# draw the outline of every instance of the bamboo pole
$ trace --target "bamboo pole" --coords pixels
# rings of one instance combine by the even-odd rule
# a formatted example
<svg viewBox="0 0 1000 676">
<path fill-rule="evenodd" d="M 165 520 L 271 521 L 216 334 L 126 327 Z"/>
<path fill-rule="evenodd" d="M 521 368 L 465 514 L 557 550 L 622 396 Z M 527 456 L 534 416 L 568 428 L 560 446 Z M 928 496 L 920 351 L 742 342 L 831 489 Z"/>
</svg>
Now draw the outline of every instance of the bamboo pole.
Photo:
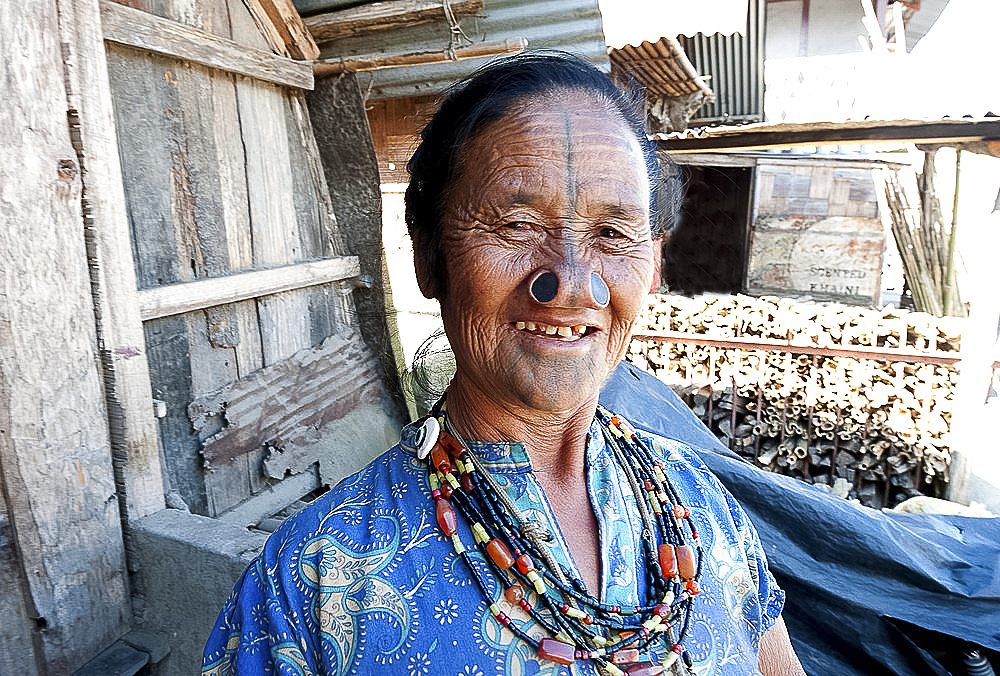
<svg viewBox="0 0 1000 676">
<path fill-rule="evenodd" d="M 956 149 L 955 182 L 951 228 L 949 234 L 944 303 L 945 314 L 952 316 L 966 316 L 958 291 L 955 266 L 959 201 L 959 190 L 961 170 L 961 161 L 962 149 Z"/>
</svg>

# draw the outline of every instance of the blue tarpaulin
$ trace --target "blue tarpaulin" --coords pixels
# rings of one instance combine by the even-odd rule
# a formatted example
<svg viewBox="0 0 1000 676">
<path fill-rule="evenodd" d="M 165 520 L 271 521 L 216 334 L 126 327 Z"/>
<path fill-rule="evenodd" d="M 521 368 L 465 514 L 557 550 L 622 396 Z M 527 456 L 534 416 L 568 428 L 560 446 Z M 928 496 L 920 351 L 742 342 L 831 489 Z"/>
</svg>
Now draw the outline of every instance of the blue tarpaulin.
<svg viewBox="0 0 1000 676">
<path fill-rule="evenodd" d="M 965 675 L 963 655 L 975 649 L 1000 669 L 1000 519 L 885 512 L 857 505 L 790 477 L 769 473 L 750 464 L 722 445 L 666 384 L 624 362 L 616 369 L 602 393 L 601 402 L 610 409 L 624 414 L 635 426 L 688 443 L 735 496 L 753 520 L 769 558 L 771 570 L 788 595 L 784 616 L 795 648 L 807 672 L 814 675 Z"/>
</svg>

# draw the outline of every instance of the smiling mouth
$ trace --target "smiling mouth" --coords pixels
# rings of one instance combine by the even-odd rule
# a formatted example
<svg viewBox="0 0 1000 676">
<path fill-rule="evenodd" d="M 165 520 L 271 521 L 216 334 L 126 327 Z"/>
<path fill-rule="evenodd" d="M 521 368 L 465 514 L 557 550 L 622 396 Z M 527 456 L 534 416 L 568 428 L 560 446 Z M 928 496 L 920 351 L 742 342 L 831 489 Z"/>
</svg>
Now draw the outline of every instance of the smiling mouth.
<svg viewBox="0 0 1000 676">
<path fill-rule="evenodd" d="M 558 326 L 550 325 L 538 322 L 524 321 L 519 321 L 514 324 L 517 330 L 544 337 L 570 342 L 578 340 L 594 329 L 585 325 L 563 326 Z"/>
</svg>

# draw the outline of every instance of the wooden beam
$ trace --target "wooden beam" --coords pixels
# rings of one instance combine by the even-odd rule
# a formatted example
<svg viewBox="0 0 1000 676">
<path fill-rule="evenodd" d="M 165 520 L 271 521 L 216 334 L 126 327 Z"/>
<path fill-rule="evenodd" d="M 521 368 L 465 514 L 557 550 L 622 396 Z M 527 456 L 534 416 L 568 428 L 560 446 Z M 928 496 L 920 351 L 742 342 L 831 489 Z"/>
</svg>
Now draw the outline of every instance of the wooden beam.
<svg viewBox="0 0 1000 676">
<path fill-rule="evenodd" d="M 633 340 L 645 340 L 678 344 L 687 344 L 736 349 L 752 350 L 862 359 L 873 359 L 894 362 L 917 363 L 940 365 L 953 365 L 961 361 L 961 357 L 954 353 L 925 353 L 912 350 L 869 348 L 865 346 L 847 347 L 825 347 L 808 344 L 796 344 L 791 342 L 772 339 L 715 337 L 705 335 L 674 332 L 638 332 L 633 334 Z"/>
<path fill-rule="evenodd" d="M 299 60 L 313 60 L 319 56 L 319 49 L 291 0 L 244 0 L 256 23 L 277 53 Z"/>
<path fill-rule="evenodd" d="M 357 277 L 361 273 L 358 258 L 354 256 L 344 256 L 318 261 L 296 264 L 265 270 L 254 271 L 152 288 L 139 291 L 139 307 L 141 319 L 145 321 L 308 287 Z"/>
<path fill-rule="evenodd" d="M 182 23 L 166 19 L 107 0 L 101 0 L 101 16 L 105 40 L 257 79 L 302 89 L 312 89 L 314 82 L 310 65 L 266 52 L 245 47 L 233 41 L 210 34 Z"/>
<path fill-rule="evenodd" d="M 430 52 L 421 52 L 393 55 L 364 55 L 343 59 L 314 61 L 314 73 L 318 76 L 395 67 L 420 65 L 438 63 L 505 54 L 517 53 L 527 48 L 528 41 L 522 38 L 479 43 L 473 46 L 452 51 L 446 50 Z"/>
<path fill-rule="evenodd" d="M 1000 140 L 1000 118 L 996 119 L 920 121 L 867 121 L 853 123 L 765 124 L 699 131 L 689 131 L 668 135 L 657 135 L 654 139 L 659 149 L 673 153 L 814 145 L 887 143 L 915 142 L 949 144 Z"/>
<path fill-rule="evenodd" d="M 333 11 L 305 18 L 304 23 L 317 42 L 328 42 L 342 37 L 355 36 L 363 32 L 374 30 L 386 30 L 435 21 L 447 22 L 443 0 L 385 0 L 347 9 Z M 451 0 L 450 9 L 456 19 L 481 12 L 485 6 L 483 0 Z"/>
</svg>

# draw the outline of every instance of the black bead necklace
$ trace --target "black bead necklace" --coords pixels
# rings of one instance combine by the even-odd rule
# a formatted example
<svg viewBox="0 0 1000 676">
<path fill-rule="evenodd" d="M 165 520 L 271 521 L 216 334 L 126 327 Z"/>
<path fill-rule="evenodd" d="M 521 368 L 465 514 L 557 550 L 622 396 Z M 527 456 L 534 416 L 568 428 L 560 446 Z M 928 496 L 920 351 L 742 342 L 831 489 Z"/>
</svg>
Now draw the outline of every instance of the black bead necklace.
<svg viewBox="0 0 1000 676">
<path fill-rule="evenodd" d="M 536 522 L 527 520 L 449 422 L 442 403 L 407 442 L 402 443 L 428 462 L 428 479 L 439 526 L 468 568 L 495 619 L 534 649 L 540 658 L 568 665 L 578 660 L 589 660 L 612 676 L 653 676 L 670 669 L 682 653 L 694 597 L 699 593 L 702 553 L 690 510 L 684 506 L 646 438 L 640 437 L 627 421 L 599 406 L 595 415 L 607 445 L 628 482 L 640 514 L 643 530 L 641 540 L 647 580 L 647 598 L 634 608 L 606 604 L 591 595 L 578 577 L 555 561 L 546 543 L 555 539 L 551 531 Z M 504 613 L 498 600 L 501 595 L 511 606 L 518 606 L 549 635 L 539 640 L 529 635 L 518 620 Z M 486 565 L 475 563 L 458 533 L 458 514 L 467 522 Z M 669 650 L 661 662 L 640 661 L 644 653 L 655 648 Z"/>
</svg>

